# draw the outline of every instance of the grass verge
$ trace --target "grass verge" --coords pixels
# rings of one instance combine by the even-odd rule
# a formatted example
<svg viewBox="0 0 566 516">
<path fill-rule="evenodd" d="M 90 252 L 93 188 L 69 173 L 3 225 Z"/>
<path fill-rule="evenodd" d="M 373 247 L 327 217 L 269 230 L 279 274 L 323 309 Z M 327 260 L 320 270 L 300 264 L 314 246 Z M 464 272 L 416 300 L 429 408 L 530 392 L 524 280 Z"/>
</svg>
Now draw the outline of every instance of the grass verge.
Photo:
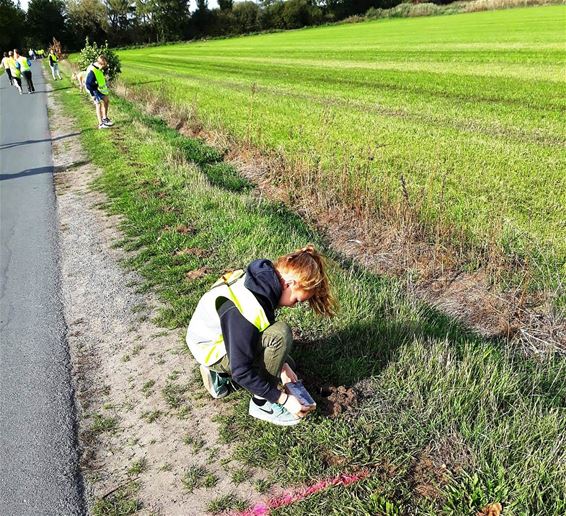
<svg viewBox="0 0 566 516">
<path fill-rule="evenodd" d="M 285 514 L 391 514 L 417 511 L 424 514 L 469 514 L 492 502 L 501 502 L 508 513 L 563 514 L 566 509 L 564 482 L 566 476 L 565 359 L 555 354 L 540 355 L 536 360 L 519 354 L 503 342 L 482 340 L 424 304 L 406 297 L 401 282 L 377 277 L 335 256 L 331 257 L 331 278 L 341 303 L 341 314 L 332 321 L 318 321 L 302 307 L 281 314 L 297 331 L 299 343 L 295 355 L 302 373 L 322 384 L 357 386 L 359 404 L 333 420 L 317 414 L 295 428 L 281 430 L 247 417 L 247 395 L 241 391 L 233 395 L 239 399 L 235 413 L 219 418 L 224 439 L 237 442 L 237 458 L 250 465 L 276 469 L 283 484 L 306 483 L 341 472 L 369 468 L 371 475 L 355 485 L 327 490 L 285 509 Z M 123 247 L 133 252 L 125 265 L 136 268 L 166 303 L 158 322 L 168 327 L 185 326 L 200 296 L 217 276 L 228 268 L 241 267 L 256 257 L 276 257 L 311 240 L 324 250 L 325 244 L 302 220 L 281 205 L 253 196 L 249 188 L 232 188 L 236 174 L 217 151 L 179 134 L 157 118 L 145 115 L 129 102 L 113 97 L 110 112 L 117 125 L 110 131 L 97 131 L 93 106 L 64 80 L 53 85 L 66 113 L 75 118 L 86 153 L 103 172 L 95 185 L 108 195 L 107 211 L 122 215 Z M 210 507 L 211 512 L 239 506 L 238 502 L 222 500 Z"/>
</svg>

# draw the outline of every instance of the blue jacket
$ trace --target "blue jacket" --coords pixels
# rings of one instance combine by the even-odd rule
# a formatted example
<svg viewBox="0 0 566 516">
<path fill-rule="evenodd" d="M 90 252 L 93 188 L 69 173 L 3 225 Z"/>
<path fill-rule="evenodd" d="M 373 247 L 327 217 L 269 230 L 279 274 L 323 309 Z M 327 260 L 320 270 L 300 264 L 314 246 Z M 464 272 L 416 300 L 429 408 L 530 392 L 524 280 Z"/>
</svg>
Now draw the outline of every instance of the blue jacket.
<svg viewBox="0 0 566 516">
<path fill-rule="evenodd" d="M 280 395 L 280 391 L 266 379 L 261 376 L 254 363 L 257 357 L 257 350 L 260 344 L 261 335 L 258 329 L 243 317 L 232 301 L 226 300 L 218 311 L 220 318 L 221 327 L 228 356 L 233 380 L 241 386 L 256 395 L 264 398 L 271 402 L 276 402 Z M 275 312 L 282 292 L 280 282 L 273 265 L 269 260 L 264 259 L 253 262 L 247 267 L 245 285 L 254 295 L 263 308 L 270 323 L 275 322 Z"/>
<path fill-rule="evenodd" d="M 15 62 L 16 64 L 16 68 L 19 69 L 21 68 L 21 64 L 16 60 Z M 32 63 L 31 62 L 28 58 L 26 58 L 28 66 L 31 66 Z"/>
<path fill-rule="evenodd" d="M 94 92 L 98 91 L 98 84 L 94 73 L 91 69 L 87 75 L 85 81 L 85 87 L 90 94 L 94 96 Z M 92 65 L 96 67 L 96 64 Z"/>
</svg>

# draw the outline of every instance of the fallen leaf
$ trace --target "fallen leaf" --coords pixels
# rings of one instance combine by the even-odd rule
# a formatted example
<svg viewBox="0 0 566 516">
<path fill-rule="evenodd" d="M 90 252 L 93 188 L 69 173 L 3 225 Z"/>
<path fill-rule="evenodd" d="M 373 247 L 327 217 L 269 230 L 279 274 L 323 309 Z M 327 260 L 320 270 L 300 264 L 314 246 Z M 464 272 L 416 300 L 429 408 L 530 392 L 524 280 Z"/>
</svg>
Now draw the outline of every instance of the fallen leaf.
<svg viewBox="0 0 566 516">
<path fill-rule="evenodd" d="M 184 225 L 180 225 L 176 227 L 176 232 L 182 234 L 194 234 L 196 231 L 196 229 L 190 226 Z"/>
<path fill-rule="evenodd" d="M 475 515 L 478 516 L 499 516 L 502 512 L 502 505 L 499 503 L 491 503 L 493 504 L 489 504 L 483 508 Z"/>
<path fill-rule="evenodd" d="M 201 267 L 201 268 L 190 271 L 186 273 L 185 278 L 188 280 L 193 280 L 198 279 L 204 276 L 210 272 L 210 269 L 206 267 Z"/>
</svg>

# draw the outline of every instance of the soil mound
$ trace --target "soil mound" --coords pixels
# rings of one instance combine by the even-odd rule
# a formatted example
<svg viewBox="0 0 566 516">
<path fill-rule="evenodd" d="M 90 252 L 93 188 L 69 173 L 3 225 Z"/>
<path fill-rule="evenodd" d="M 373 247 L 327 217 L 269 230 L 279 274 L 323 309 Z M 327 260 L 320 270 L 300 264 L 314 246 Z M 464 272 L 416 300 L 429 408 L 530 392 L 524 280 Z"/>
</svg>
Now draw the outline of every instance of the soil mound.
<svg viewBox="0 0 566 516">
<path fill-rule="evenodd" d="M 330 417 L 335 417 L 341 414 L 354 410 L 358 404 L 358 393 L 352 388 L 348 388 L 344 386 L 324 386 L 319 389 L 319 395 L 321 398 L 320 408 L 324 414 Z"/>
</svg>

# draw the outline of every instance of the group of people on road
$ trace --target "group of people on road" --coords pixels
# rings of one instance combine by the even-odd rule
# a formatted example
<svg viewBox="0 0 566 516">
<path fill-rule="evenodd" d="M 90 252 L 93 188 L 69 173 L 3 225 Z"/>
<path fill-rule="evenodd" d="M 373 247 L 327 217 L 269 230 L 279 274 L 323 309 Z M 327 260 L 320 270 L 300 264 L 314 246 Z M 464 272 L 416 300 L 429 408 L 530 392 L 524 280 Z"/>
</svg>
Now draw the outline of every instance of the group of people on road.
<svg viewBox="0 0 566 516">
<path fill-rule="evenodd" d="M 1 64 L 5 71 L 11 85 L 15 86 L 21 96 L 23 94 L 22 85 L 22 78 L 26 80 L 27 91 L 29 95 L 35 92 L 31 68 L 31 61 L 37 58 L 43 58 L 45 53 L 43 50 L 36 50 L 30 49 L 28 53 L 29 57 L 25 57 L 25 53 L 20 53 L 18 49 L 14 49 L 3 53 Z M 58 65 L 58 57 L 55 51 L 51 49 L 48 54 L 49 64 L 52 74 L 54 80 L 58 79 L 62 80 Z"/>
<path fill-rule="evenodd" d="M 109 90 L 104 72 L 109 65 L 105 56 L 101 55 L 87 68 L 86 72 L 80 72 L 84 77 L 84 86 L 91 96 L 95 105 L 99 129 L 106 129 L 112 126 L 113 122 L 108 118 L 109 98 Z M 22 77 L 26 82 L 29 95 L 35 92 L 32 76 L 31 61 L 43 55 L 32 49 L 28 50 L 31 59 L 20 53 L 17 48 L 4 53 L 0 64 L 5 70 L 9 81 L 18 91 L 22 96 Z M 59 69 L 59 57 L 53 48 L 49 50 L 48 58 L 53 80 L 63 80 Z"/>
<path fill-rule="evenodd" d="M 31 62 L 29 58 L 19 52 L 17 48 L 3 53 L 3 57 L 1 63 L 6 72 L 10 84 L 16 87 L 16 88 L 21 96 L 23 94 L 22 87 L 22 78 L 25 79 L 29 95 L 35 92 L 35 88 L 33 82 L 31 68 Z"/>
<path fill-rule="evenodd" d="M 43 49 L 33 49 L 29 48 L 28 54 L 31 60 L 40 59 L 45 57 L 45 50 Z"/>
</svg>

